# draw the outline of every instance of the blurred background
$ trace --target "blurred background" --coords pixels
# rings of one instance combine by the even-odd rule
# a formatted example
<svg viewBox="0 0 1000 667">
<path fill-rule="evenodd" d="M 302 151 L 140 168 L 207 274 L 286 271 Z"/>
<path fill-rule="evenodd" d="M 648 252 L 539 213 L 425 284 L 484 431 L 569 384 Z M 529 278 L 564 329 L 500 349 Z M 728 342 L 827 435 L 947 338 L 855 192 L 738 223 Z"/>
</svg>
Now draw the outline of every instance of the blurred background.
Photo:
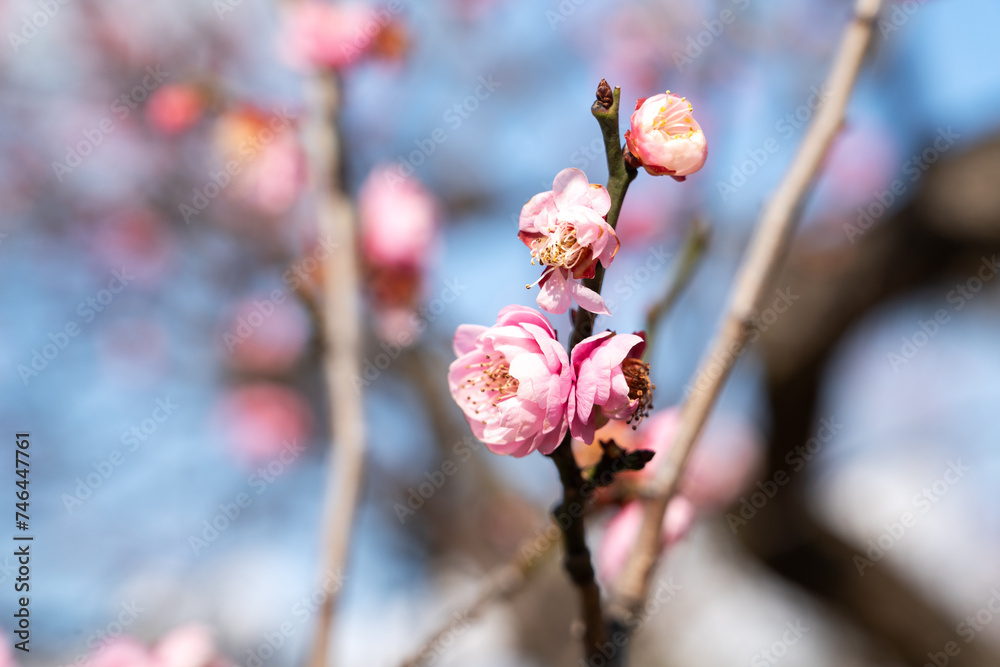
<svg viewBox="0 0 1000 667">
<path fill-rule="evenodd" d="M 538 271 L 515 234 L 519 208 L 567 166 L 602 184 L 608 178 L 597 125 L 588 110 L 601 77 L 622 88 L 623 130 L 635 99 L 670 90 L 689 99 L 711 146 L 707 167 L 681 184 L 640 174 L 626 199 L 619 227 L 623 247 L 604 284 L 613 319 L 599 317 L 597 329 L 636 330 L 672 280 L 692 219 L 708 224 L 712 239 L 682 297 L 663 323 L 650 359 L 658 409 L 677 405 L 712 333 L 761 206 L 785 171 L 813 112 L 851 4 L 845 0 L 624 0 L 400 0 L 356 6 L 346 14 L 255 0 L 132 3 L 115 0 L 6 0 L 0 7 L 5 46 L 0 52 L 0 421 L 8 433 L 31 432 L 32 651 L 12 656 L 18 665 L 83 665 L 107 655 L 109 640 L 126 634 L 148 644 L 191 622 L 211 628 L 220 657 L 243 666 L 302 664 L 313 632 L 325 469 L 331 446 L 315 306 L 327 247 L 317 232 L 303 136 L 309 68 L 336 67 L 342 81 L 343 188 L 358 204 L 365 297 L 364 389 L 369 459 L 336 636 L 338 665 L 397 665 L 475 596 L 491 571 L 543 536 L 560 489 L 554 467 L 544 456 L 506 459 L 467 444 L 468 429 L 446 391 L 452 333 L 460 323 L 491 324 L 508 303 L 533 305 Z M 804 212 L 799 235 L 754 344 L 725 391 L 703 445 L 733 480 L 722 500 L 703 508 L 690 534 L 672 548 L 654 579 L 673 591 L 646 618 L 631 648 L 635 665 L 1000 665 L 1000 323 L 996 255 L 1000 241 L 1000 5 L 990 0 L 887 2 L 843 130 Z M 579 665 L 576 597 L 554 558 L 542 559 L 526 589 L 458 624 L 423 656 L 437 665 Z M 0 626 L 12 637 L 14 558 L 0 556 Z M 613 506 L 591 519 L 595 552 Z M 550 317 L 565 339 L 569 316 Z"/>
</svg>

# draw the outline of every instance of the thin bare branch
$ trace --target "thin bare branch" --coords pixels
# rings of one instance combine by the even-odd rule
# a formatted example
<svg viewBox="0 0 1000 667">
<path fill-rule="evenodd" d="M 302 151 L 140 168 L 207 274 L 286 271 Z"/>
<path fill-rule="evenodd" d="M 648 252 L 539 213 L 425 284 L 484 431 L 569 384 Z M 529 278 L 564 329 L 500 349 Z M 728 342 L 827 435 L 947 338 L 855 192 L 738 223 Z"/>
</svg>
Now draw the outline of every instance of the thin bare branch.
<svg viewBox="0 0 1000 667">
<path fill-rule="evenodd" d="M 365 439 L 361 390 L 352 379 L 360 376 L 361 332 L 359 309 L 360 285 L 355 247 L 354 215 L 349 201 L 340 186 L 340 139 L 337 127 L 339 100 L 339 82 L 332 72 L 316 73 L 308 86 L 308 124 L 305 144 L 310 150 L 310 173 L 316 190 L 319 233 L 321 237 L 331 239 L 333 248 L 324 266 L 324 287 L 321 304 L 325 345 L 324 372 L 328 389 L 330 428 L 333 443 L 327 479 L 323 522 L 321 526 L 321 573 L 345 574 L 353 522 L 360 495 L 364 470 Z M 310 662 L 311 667 L 327 667 L 330 663 L 330 640 L 340 590 L 328 591 L 320 608 Z"/>
<path fill-rule="evenodd" d="M 523 555 L 538 538 L 533 537 L 518 552 L 518 557 L 513 561 L 497 568 L 487 577 L 487 582 L 472 601 L 462 610 L 454 613 L 441 627 L 427 638 L 413 654 L 401 663 L 401 667 L 419 667 L 427 662 L 429 657 L 437 654 L 441 649 L 444 637 L 478 617 L 487 609 L 494 604 L 510 598 L 523 589 L 533 576 L 555 551 L 554 547 L 557 542 L 553 540 L 546 542 L 544 546 L 527 557 Z"/>
<path fill-rule="evenodd" d="M 684 241 L 679 262 L 670 277 L 667 288 L 661 297 L 648 307 L 644 327 L 647 343 L 646 351 L 647 361 L 651 357 L 662 320 L 668 315 L 689 284 L 700 261 L 704 256 L 711 234 L 710 228 L 699 218 L 695 217 L 692 221 Z"/>
</svg>

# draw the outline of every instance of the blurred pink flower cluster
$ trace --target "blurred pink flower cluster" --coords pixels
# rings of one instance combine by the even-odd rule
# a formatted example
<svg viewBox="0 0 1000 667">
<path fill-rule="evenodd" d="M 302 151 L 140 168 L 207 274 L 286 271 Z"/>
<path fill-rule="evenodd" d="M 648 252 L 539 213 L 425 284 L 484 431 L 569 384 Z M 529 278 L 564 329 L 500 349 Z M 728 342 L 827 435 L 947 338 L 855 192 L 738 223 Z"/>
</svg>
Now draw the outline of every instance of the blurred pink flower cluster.
<svg viewBox="0 0 1000 667">
<path fill-rule="evenodd" d="M 669 503 L 664 519 L 661 536 L 663 548 L 668 549 L 686 535 L 699 512 L 719 511 L 731 503 L 751 480 L 760 463 L 761 449 L 758 436 L 750 426 L 732 419 L 726 419 L 710 427 L 696 446 L 680 483 L 679 493 Z M 575 454 L 583 465 L 601 456 L 599 441 L 613 440 L 626 450 L 645 449 L 655 452 L 651 462 L 641 471 L 620 474 L 624 486 L 610 495 L 634 497 L 639 488 L 650 481 L 662 465 L 676 434 L 679 423 L 679 409 L 671 408 L 657 413 L 648 419 L 636 434 L 613 423 L 597 433 L 593 441 L 575 443 Z M 642 504 L 637 500 L 625 500 L 608 524 L 598 555 L 600 576 L 609 583 L 619 574 L 635 541 L 642 523 Z"/>
<path fill-rule="evenodd" d="M 304 70 L 313 67 L 339 69 L 351 66 L 370 54 L 392 59 L 400 58 L 407 49 L 407 36 L 393 16 L 401 10 L 397 1 L 380 10 L 359 2 L 335 3 L 318 0 L 306 0 L 288 7 L 279 49 L 290 65 Z"/>
<path fill-rule="evenodd" d="M 232 662 L 217 653 L 211 631 L 204 626 L 191 624 L 180 627 L 172 631 L 150 647 L 128 636 L 111 641 L 91 658 L 91 667 L 231 667 Z"/>
<path fill-rule="evenodd" d="M 361 252 L 368 276 L 377 333 L 383 340 L 403 346 L 413 343 L 420 329 L 415 312 L 422 298 L 423 286 L 438 241 L 440 213 L 438 204 L 433 196 L 415 177 L 401 178 L 392 167 L 381 165 L 373 169 L 362 186 L 358 201 Z"/>
<path fill-rule="evenodd" d="M 217 652 L 211 629 L 199 624 L 189 624 L 176 628 L 150 647 L 134 638 L 122 636 L 98 645 L 87 661 L 88 667 L 234 667 L 231 661 Z M 5 634 L 0 636 L 0 667 L 15 667 L 17 663 L 11 654 L 11 648 Z"/>
<path fill-rule="evenodd" d="M 186 84 L 166 84 L 155 90 L 150 96 L 146 108 L 147 119 L 154 128 L 168 135 L 178 134 L 192 127 L 202 116 L 205 109 L 205 102 L 203 94 L 194 86 Z"/>
<path fill-rule="evenodd" d="M 235 187 L 228 186 L 228 181 L 219 176 L 226 184 L 220 187 L 231 196 L 238 197 L 266 215 L 277 216 L 287 212 L 298 199 L 305 186 L 305 157 L 296 129 L 294 118 L 282 107 L 267 112 L 252 105 L 241 105 L 225 112 L 218 120 L 215 127 L 215 147 Z"/>
</svg>

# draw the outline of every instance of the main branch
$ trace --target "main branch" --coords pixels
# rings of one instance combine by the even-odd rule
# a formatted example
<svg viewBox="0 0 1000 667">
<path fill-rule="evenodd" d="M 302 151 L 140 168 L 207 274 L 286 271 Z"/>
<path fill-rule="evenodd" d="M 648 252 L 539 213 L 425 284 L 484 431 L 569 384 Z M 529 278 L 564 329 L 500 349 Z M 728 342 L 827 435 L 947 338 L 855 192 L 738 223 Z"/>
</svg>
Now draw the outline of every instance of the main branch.
<svg viewBox="0 0 1000 667">
<path fill-rule="evenodd" d="M 565 550 L 564 568 L 579 592 L 584 623 L 584 643 L 585 655 L 588 660 L 601 655 L 600 648 L 606 641 L 606 625 L 602 609 L 600 589 L 597 584 L 590 552 L 586 542 L 584 515 L 587 500 L 586 485 L 572 451 L 572 437 L 568 432 L 560 445 L 550 456 L 557 467 L 563 489 L 563 499 L 554 511 L 554 516 L 563 533 Z M 602 80 L 597 92 L 597 99 L 591 109 L 600 126 L 606 150 L 609 174 L 608 191 L 612 202 L 606 219 L 611 227 L 615 227 L 628 187 L 638 172 L 625 164 L 619 131 L 619 113 L 620 89 L 616 88 L 612 92 L 606 81 Z M 578 307 L 573 313 L 574 325 L 569 344 L 570 351 L 581 341 L 592 335 L 595 315 Z M 598 263 L 593 277 L 584 281 L 584 285 L 599 294 L 603 284 L 604 268 Z"/>
<path fill-rule="evenodd" d="M 332 240 L 333 249 L 324 267 L 324 286 L 321 304 L 325 344 L 324 371 L 328 392 L 330 423 L 333 444 L 327 476 L 323 524 L 321 528 L 321 581 L 332 577 L 344 578 L 354 517 L 360 494 L 363 475 L 365 442 L 362 395 L 351 379 L 360 375 L 361 340 L 359 306 L 359 284 L 353 211 L 340 186 L 340 138 L 338 132 L 339 85 L 334 72 L 316 73 L 309 86 L 309 113 L 306 145 L 310 147 L 310 173 L 314 181 L 320 237 Z M 330 640 L 339 590 L 327 590 L 320 608 L 310 662 L 311 667 L 328 667 Z"/>
</svg>

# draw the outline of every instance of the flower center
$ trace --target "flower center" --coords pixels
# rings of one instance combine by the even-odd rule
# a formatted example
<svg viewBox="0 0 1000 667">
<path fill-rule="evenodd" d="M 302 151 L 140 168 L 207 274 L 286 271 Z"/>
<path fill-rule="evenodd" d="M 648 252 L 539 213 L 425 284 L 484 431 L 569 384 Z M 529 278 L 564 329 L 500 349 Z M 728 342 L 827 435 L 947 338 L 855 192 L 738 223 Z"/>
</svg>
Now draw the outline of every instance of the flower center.
<svg viewBox="0 0 1000 667">
<path fill-rule="evenodd" d="M 649 364 L 638 359 L 630 357 L 625 359 L 622 364 L 622 370 L 629 388 L 629 399 L 637 402 L 634 411 L 627 421 L 635 429 L 642 419 L 647 417 L 652 408 L 652 391 L 656 387 L 649 379 Z"/>
<path fill-rule="evenodd" d="M 695 127 L 692 115 L 693 109 L 685 98 L 668 97 L 666 104 L 660 108 L 659 112 L 655 117 L 652 124 L 652 128 L 665 134 L 667 139 L 688 138 L 699 132 Z"/>
<path fill-rule="evenodd" d="M 536 262 L 545 265 L 571 269 L 580 261 L 586 249 L 578 243 L 575 229 L 571 227 L 561 227 L 556 229 L 550 229 L 550 235 L 536 240 L 533 245 L 532 252 L 532 265 Z"/>
<path fill-rule="evenodd" d="M 463 388 L 470 392 L 467 398 L 472 405 L 489 402 L 495 407 L 503 400 L 513 397 L 517 392 L 519 385 L 518 380 L 509 374 L 510 366 L 502 354 L 495 353 L 491 355 L 485 355 L 485 361 L 478 364 L 470 364 L 467 368 L 477 367 L 483 369 L 480 375 L 474 375 L 465 382 Z M 476 389 L 481 394 L 480 401 L 473 400 Z M 479 413 L 479 407 L 474 412 Z"/>
</svg>

